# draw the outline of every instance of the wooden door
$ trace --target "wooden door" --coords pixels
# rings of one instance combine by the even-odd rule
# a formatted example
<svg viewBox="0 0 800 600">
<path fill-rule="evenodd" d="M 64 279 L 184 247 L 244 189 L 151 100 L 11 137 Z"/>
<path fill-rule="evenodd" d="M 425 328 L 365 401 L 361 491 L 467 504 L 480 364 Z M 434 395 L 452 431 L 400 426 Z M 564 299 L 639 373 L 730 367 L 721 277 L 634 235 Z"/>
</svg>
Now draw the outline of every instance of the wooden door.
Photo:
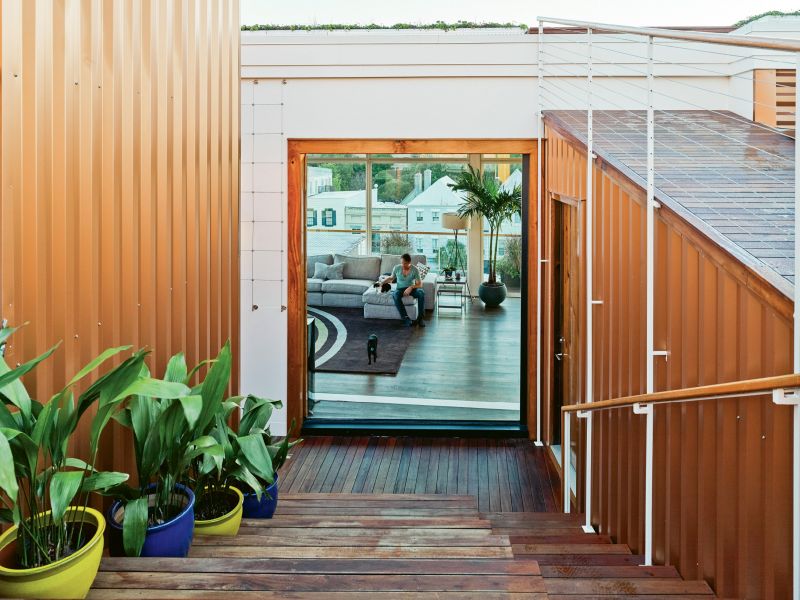
<svg viewBox="0 0 800 600">
<path fill-rule="evenodd" d="M 551 359 L 552 368 L 551 423 L 552 428 L 551 443 L 557 445 L 561 444 L 561 422 L 560 415 L 562 406 L 575 403 L 580 395 L 580 341 L 579 337 L 580 301 L 580 212 L 577 205 L 560 201 L 553 201 L 553 250 L 552 254 L 553 326 L 552 354 Z"/>
</svg>

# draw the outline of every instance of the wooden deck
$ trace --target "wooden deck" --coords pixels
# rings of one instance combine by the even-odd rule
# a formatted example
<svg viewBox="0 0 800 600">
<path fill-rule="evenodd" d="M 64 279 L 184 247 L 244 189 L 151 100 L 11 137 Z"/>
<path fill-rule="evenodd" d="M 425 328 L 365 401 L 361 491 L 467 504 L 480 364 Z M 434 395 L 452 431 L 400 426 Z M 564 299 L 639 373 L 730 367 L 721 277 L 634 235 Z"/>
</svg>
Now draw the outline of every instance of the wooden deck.
<svg viewBox="0 0 800 600">
<path fill-rule="evenodd" d="M 282 472 L 281 491 L 288 493 L 320 493 L 433 494 L 470 495 L 476 499 L 479 509 L 485 511 L 556 511 L 560 505 L 558 476 L 544 449 L 525 439 L 466 439 L 399 437 L 311 437 L 295 449 Z"/>
<path fill-rule="evenodd" d="M 89 599 L 116 599 L 250 598 L 423 600 L 476 599 L 544 600 L 548 598 L 573 600 L 606 597 L 677 599 L 682 598 L 714 598 L 706 582 L 684 582 L 672 567 L 639 567 L 642 557 L 632 554 L 627 546 L 612 543 L 607 537 L 581 532 L 579 515 L 552 513 L 481 513 L 474 497 L 439 494 L 284 494 L 273 520 L 245 520 L 237 537 L 196 537 L 188 559 L 104 558 Z"/>
</svg>

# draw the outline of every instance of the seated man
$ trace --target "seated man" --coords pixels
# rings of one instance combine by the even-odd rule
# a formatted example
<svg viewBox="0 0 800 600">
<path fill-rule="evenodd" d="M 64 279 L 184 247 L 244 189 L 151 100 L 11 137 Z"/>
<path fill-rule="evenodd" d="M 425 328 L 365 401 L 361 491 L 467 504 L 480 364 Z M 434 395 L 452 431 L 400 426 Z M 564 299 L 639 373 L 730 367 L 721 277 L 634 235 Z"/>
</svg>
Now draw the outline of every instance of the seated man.
<svg viewBox="0 0 800 600">
<path fill-rule="evenodd" d="M 422 285 L 420 274 L 417 268 L 411 265 L 411 259 L 410 254 L 406 253 L 401 256 L 401 264 L 394 267 L 391 277 L 384 281 L 391 283 L 397 282 L 397 288 L 393 293 L 394 302 L 405 325 L 410 327 L 412 324 L 405 306 L 402 301 L 403 296 L 411 296 L 417 299 L 418 307 L 418 315 L 417 324 L 421 327 L 425 326 L 423 318 L 425 310 L 425 297 Z"/>
</svg>

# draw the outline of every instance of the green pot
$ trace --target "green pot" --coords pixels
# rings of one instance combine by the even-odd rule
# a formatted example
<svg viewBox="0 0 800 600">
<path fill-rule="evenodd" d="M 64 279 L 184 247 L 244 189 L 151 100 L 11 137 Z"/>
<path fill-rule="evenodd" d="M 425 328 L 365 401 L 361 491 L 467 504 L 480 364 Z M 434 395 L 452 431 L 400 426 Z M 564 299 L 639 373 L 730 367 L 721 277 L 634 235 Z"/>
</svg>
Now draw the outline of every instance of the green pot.
<svg viewBox="0 0 800 600">
<path fill-rule="evenodd" d="M 507 289 L 504 283 L 489 284 L 484 282 L 480 284 L 478 292 L 479 297 L 487 307 L 497 307 L 507 298 Z"/>
</svg>

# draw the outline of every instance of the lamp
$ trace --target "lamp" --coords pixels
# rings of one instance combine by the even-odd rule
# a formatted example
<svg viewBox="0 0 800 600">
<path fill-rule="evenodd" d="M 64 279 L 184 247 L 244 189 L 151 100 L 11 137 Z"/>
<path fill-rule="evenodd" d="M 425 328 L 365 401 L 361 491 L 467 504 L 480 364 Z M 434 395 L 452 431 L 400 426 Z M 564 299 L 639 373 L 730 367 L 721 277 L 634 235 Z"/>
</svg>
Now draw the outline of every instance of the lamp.
<svg viewBox="0 0 800 600">
<path fill-rule="evenodd" d="M 454 234 L 455 247 L 454 250 L 454 265 L 457 270 L 460 265 L 463 271 L 464 262 L 461 260 L 458 242 L 458 232 L 469 228 L 469 217 L 461 217 L 456 213 L 447 212 L 449 213 L 443 213 L 441 219 L 442 226 L 446 229 L 453 230 Z"/>
</svg>

